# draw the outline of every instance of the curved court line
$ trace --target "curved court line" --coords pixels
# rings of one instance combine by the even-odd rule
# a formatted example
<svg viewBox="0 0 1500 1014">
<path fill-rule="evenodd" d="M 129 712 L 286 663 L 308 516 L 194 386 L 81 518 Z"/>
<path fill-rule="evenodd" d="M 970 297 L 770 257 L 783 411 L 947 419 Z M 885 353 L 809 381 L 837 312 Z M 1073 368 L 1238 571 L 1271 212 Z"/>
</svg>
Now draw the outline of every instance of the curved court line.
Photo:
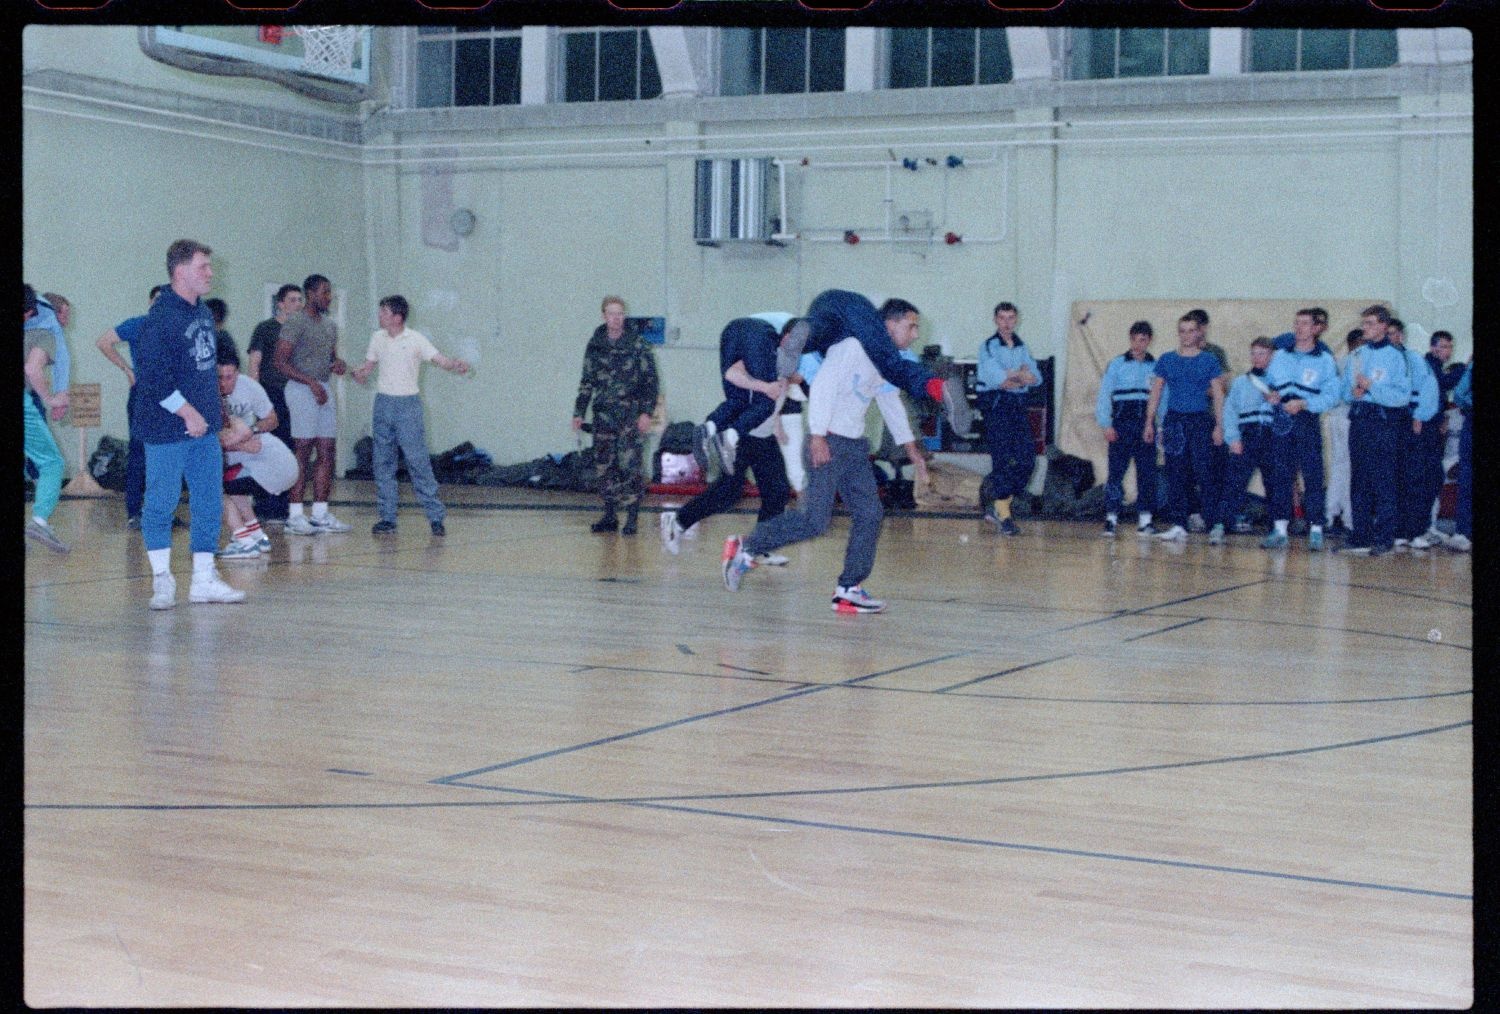
<svg viewBox="0 0 1500 1014">
<path fill-rule="evenodd" d="M 1066 772 L 867 786 L 724 793 L 705 793 L 618 797 L 578 797 L 590 802 L 627 803 L 643 803 L 738 800 L 835 795 L 850 795 L 941 788 L 965 788 L 1166 771 L 1274 759 L 1347 749 L 1441 733 L 1472 726 L 1473 719 L 1439 726 L 1331 744 L 1214 758 Z M 529 794 L 553 795 L 543 791 L 450 782 L 460 787 Z"/>
</svg>

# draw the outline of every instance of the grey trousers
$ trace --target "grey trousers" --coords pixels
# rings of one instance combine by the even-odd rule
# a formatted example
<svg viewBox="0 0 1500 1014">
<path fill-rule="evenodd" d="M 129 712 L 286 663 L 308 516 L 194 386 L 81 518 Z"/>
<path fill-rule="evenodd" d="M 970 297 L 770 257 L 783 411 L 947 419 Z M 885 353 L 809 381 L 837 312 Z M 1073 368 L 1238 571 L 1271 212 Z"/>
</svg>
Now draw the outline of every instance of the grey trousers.
<svg viewBox="0 0 1500 1014">
<path fill-rule="evenodd" d="M 819 536 L 828 529 L 837 493 L 852 516 L 852 524 L 838 585 L 848 587 L 861 583 L 872 571 L 884 512 L 880 502 L 870 460 L 868 440 L 829 435 L 827 439 L 832 456 L 830 463 L 809 470 L 807 487 L 800 497 L 800 507 L 758 524 L 745 541 L 743 548 L 752 555 L 766 553 L 785 545 Z"/>
</svg>

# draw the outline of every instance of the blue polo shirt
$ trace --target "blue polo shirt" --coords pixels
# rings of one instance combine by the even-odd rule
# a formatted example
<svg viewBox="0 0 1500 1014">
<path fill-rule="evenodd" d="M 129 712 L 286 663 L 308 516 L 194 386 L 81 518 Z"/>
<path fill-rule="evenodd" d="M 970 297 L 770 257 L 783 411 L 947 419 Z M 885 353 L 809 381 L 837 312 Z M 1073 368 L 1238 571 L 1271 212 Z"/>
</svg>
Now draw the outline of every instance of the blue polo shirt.
<svg viewBox="0 0 1500 1014">
<path fill-rule="evenodd" d="M 1155 376 L 1163 378 L 1171 400 L 1170 411 L 1187 413 L 1212 411 L 1212 402 L 1209 390 L 1211 381 L 1223 373 L 1216 356 L 1202 350 L 1195 356 L 1184 356 L 1174 351 L 1165 353 L 1158 359 L 1154 371 Z"/>
</svg>

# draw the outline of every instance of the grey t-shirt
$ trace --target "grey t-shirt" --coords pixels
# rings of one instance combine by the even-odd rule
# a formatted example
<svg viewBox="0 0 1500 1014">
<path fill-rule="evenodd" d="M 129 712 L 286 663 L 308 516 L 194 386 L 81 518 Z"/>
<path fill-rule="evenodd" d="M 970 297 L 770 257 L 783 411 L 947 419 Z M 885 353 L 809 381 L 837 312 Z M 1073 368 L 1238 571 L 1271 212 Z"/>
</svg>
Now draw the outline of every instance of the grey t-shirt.
<svg viewBox="0 0 1500 1014">
<path fill-rule="evenodd" d="M 320 382 L 326 382 L 330 378 L 332 359 L 336 348 L 337 334 L 336 326 L 326 314 L 316 319 L 304 313 L 298 313 L 287 320 L 281 327 L 280 341 L 293 343 L 290 360 L 293 367 Z"/>
</svg>

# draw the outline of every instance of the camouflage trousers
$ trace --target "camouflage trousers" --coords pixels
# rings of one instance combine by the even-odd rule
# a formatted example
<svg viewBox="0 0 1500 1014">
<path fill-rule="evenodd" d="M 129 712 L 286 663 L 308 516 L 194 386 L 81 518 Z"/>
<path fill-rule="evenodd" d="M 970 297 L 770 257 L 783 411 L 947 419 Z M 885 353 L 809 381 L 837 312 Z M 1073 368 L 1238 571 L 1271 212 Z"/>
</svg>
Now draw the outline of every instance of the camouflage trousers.
<svg viewBox="0 0 1500 1014">
<path fill-rule="evenodd" d="M 639 503 L 645 491 L 645 481 L 643 472 L 645 435 L 633 426 L 619 433 L 595 432 L 593 436 L 593 451 L 595 468 L 600 482 L 599 490 L 606 505 L 631 507 Z"/>
</svg>

